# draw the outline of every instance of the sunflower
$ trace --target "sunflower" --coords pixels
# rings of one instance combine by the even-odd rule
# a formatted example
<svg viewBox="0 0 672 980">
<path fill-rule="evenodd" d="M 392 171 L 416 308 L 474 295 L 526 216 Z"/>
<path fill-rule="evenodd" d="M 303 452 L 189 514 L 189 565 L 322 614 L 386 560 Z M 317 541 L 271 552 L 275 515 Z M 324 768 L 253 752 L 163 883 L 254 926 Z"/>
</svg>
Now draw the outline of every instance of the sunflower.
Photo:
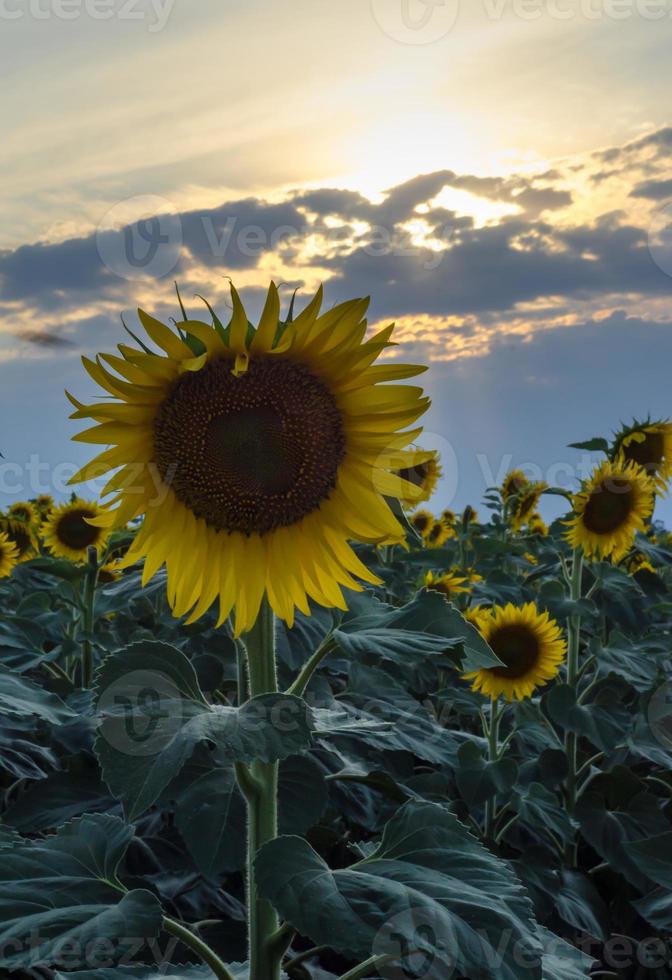
<svg viewBox="0 0 672 980">
<path fill-rule="evenodd" d="M 619 459 L 614 462 L 606 461 L 599 466 L 580 493 L 574 497 L 574 517 L 567 522 L 570 528 L 566 536 L 573 548 L 581 547 L 586 557 L 595 559 L 610 558 L 616 562 L 627 553 L 633 544 L 635 532 L 645 530 L 645 523 L 652 512 L 654 504 L 654 485 L 641 467 L 634 463 Z"/>
<path fill-rule="evenodd" d="M 469 576 L 461 575 L 455 570 L 450 570 L 442 575 L 436 575 L 431 571 L 427 572 L 424 579 L 424 587 L 430 590 L 439 592 L 449 599 L 461 593 L 469 593 L 471 590 L 471 582 Z"/>
<path fill-rule="evenodd" d="M 111 561 L 101 566 L 98 571 L 98 584 L 110 584 L 120 579 L 122 572 L 117 561 Z"/>
<path fill-rule="evenodd" d="M 442 474 L 438 453 L 434 451 L 419 451 L 414 452 L 414 458 L 409 461 L 410 465 L 397 471 L 397 476 L 411 484 L 414 490 L 410 498 L 400 497 L 403 503 L 413 506 L 430 499 L 434 492 L 436 485 Z M 418 497 L 417 489 L 421 491 Z"/>
<path fill-rule="evenodd" d="M 536 511 L 529 519 L 527 525 L 527 529 L 530 534 L 540 536 L 548 536 L 549 532 L 549 528 L 542 518 Z"/>
<path fill-rule="evenodd" d="M 19 550 L 6 533 L 0 531 L 0 579 L 9 576 L 19 560 Z"/>
<path fill-rule="evenodd" d="M 529 564 L 536 565 L 538 564 L 538 560 L 536 556 L 530 552 L 525 552 L 522 556 Z"/>
<path fill-rule="evenodd" d="M 544 482 L 528 483 L 518 494 L 513 503 L 511 513 L 511 526 L 514 531 L 520 531 L 524 524 L 532 518 L 536 511 L 541 495 L 548 489 L 548 485 Z"/>
<path fill-rule="evenodd" d="M 24 521 L 12 520 L 8 518 L 4 518 L 0 520 L 0 532 L 6 535 L 11 543 L 16 547 L 18 553 L 17 562 L 20 563 L 27 561 L 34 557 L 38 553 L 39 544 L 34 527 Z"/>
<path fill-rule="evenodd" d="M 655 574 L 656 570 L 654 567 L 644 554 L 640 552 L 636 552 L 627 559 L 625 565 L 628 572 L 633 575 L 637 574 L 638 572 L 645 571 Z"/>
<path fill-rule="evenodd" d="M 559 626 L 546 612 L 540 612 L 534 603 L 527 603 L 519 608 L 510 603 L 505 606 L 497 606 L 489 613 L 482 617 L 479 626 L 484 637 L 504 666 L 485 668 L 463 675 L 464 679 L 472 681 L 472 689 L 493 698 L 504 696 L 510 701 L 530 697 L 537 688 L 556 676 L 566 654 L 566 644 Z"/>
<path fill-rule="evenodd" d="M 39 525 L 40 516 L 36 508 L 31 502 L 25 501 L 21 501 L 12 504 L 7 511 L 7 516 L 10 521 L 14 521 L 33 526 Z"/>
<path fill-rule="evenodd" d="M 424 540 L 435 522 L 435 518 L 432 513 L 424 509 L 421 509 L 414 512 L 410 518 L 410 522 L 413 527 Z"/>
<path fill-rule="evenodd" d="M 50 494 L 41 494 L 35 498 L 34 504 L 41 518 L 46 518 L 54 508 L 54 501 Z"/>
<path fill-rule="evenodd" d="M 630 427 L 621 431 L 616 437 L 614 448 L 614 458 L 622 456 L 624 460 L 641 466 L 652 480 L 656 489 L 662 492 L 666 491 L 672 476 L 672 421 L 668 420 L 654 422 L 635 423 Z"/>
<path fill-rule="evenodd" d="M 449 527 L 453 527 L 457 520 L 457 516 L 455 512 L 449 508 L 445 508 L 441 513 L 441 520 Z"/>
<path fill-rule="evenodd" d="M 515 469 L 508 472 L 502 483 L 501 490 L 502 499 L 506 500 L 516 495 L 528 485 L 529 481 L 524 472 L 519 469 Z"/>
<path fill-rule="evenodd" d="M 321 289 L 294 321 L 280 322 L 278 289 L 271 283 L 258 328 L 251 327 L 236 289 L 231 287 L 233 314 L 227 327 L 194 320 L 179 321 L 174 330 L 139 310 L 141 324 L 161 352 L 120 345 L 121 357 L 106 354 L 96 361 L 83 360 L 88 373 L 113 396 L 109 403 L 76 406 L 75 418 L 92 418 L 97 424 L 74 438 L 110 447 L 74 476 L 73 483 L 116 468 L 103 493 L 116 493 L 100 522 L 119 527 L 144 513 L 144 520 L 124 561 L 124 567 L 144 559 L 144 584 L 166 564 L 169 602 L 176 616 L 187 615 L 192 623 L 218 599 L 220 624 L 235 610 L 236 634 L 253 627 L 264 595 L 277 615 L 291 624 L 297 607 L 308 615 L 308 597 L 327 607 L 346 608 L 341 588 L 363 589 L 357 579 L 378 583 L 347 542 L 401 543 L 405 535 L 386 498 L 419 499 L 422 491 L 395 475 L 415 460 L 406 448 L 422 431 L 408 429 L 430 405 L 420 387 L 394 383 L 425 371 L 425 367 L 373 362 L 390 346 L 391 326 L 366 339 L 365 298 L 342 303 L 320 315 Z"/>
<path fill-rule="evenodd" d="M 55 508 L 50 515 L 43 527 L 44 542 L 54 556 L 71 559 L 76 562 L 86 560 L 89 547 L 94 546 L 101 550 L 109 537 L 109 530 L 100 526 L 94 526 L 91 522 L 105 514 L 103 510 L 97 503 L 75 498 L 70 502 Z"/>
<path fill-rule="evenodd" d="M 450 538 L 455 536 L 454 530 L 446 525 L 442 520 L 434 520 L 424 536 L 425 545 L 429 548 L 441 548 Z"/>
<path fill-rule="evenodd" d="M 468 607 L 462 614 L 467 621 L 482 633 L 486 626 L 490 610 L 485 606 L 478 604 Z"/>
<path fill-rule="evenodd" d="M 475 524 L 479 522 L 478 512 L 471 505 L 467 505 L 464 510 L 461 518 L 463 526 L 467 527 L 466 526 L 470 524 Z"/>
</svg>

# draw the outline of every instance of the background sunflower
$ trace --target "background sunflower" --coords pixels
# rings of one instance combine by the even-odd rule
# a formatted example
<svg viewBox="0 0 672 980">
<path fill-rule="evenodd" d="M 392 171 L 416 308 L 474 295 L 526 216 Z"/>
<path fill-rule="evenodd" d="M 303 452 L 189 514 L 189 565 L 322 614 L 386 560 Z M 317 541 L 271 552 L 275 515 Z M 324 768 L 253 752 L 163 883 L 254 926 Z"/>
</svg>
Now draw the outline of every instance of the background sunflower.
<svg viewBox="0 0 672 980">
<path fill-rule="evenodd" d="M 574 497 L 574 516 L 568 521 L 569 529 L 566 536 L 572 548 L 581 548 L 588 559 L 610 558 L 616 562 L 631 549 L 636 531 L 643 531 L 653 509 L 655 500 L 653 483 L 641 467 L 632 462 L 626 462 L 619 458 L 615 462 L 605 461 L 594 473 L 581 492 Z"/>
<path fill-rule="evenodd" d="M 50 552 L 55 556 L 82 562 L 86 560 L 89 547 L 96 547 L 99 551 L 103 549 L 109 536 L 109 531 L 103 527 L 89 523 L 105 513 L 97 503 L 76 498 L 75 499 L 54 509 L 43 526 L 43 539 Z"/>
<path fill-rule="evenodd" d="M 486 640 L 502 663 L 501 667 L 485 668 L 464 674 L 464 679 L 472 681 L 472 689 L 492 698 L 505 697 L 510 701 L 530 697 L 537 687 L 541 686 L 556 676 L 566 655 L 566 644 L 559 626 L 546 612 L 540 612 L 535 604 L 531 602 L 519 607 L 509 603 L 505 606 L 495 606 L 488 614 L 478 614 L 478 626 Z"/>
<path fill-rule="evenodd" d="M 614 445 L 614 457 L 621 456 L 625 461 L 634 463 L 642 467 L 648 476 L 652 478 L 655 487 L 661 492 L 665 492 L 672 477 L 672 422 L 668 420 L 652 422 L 641 423 L 635 422 L 617 435 Z"/>
<path fill-rule="evenodd" d="M 0 579 L 9 576 L 19 560 L 19 550 L 9 537 L 5 532 L 0 532 Z"/>
</svg>

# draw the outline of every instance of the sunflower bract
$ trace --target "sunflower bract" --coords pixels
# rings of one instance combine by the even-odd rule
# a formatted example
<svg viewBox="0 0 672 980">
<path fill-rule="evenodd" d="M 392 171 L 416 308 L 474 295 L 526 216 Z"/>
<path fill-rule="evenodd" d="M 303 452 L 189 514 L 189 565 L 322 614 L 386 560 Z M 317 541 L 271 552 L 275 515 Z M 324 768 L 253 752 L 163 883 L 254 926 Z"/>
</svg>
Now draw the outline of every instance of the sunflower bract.
<svg viewBox="0 0 672 980">
<path fill-rule="evenodd" d="M 120 345 L 121 356 L 107 355 L 83 362 L 91 377 L 113 397 L 108 402 L 87 406 L 75 401 L 74 419 L 92 418 L 96 424 L 74 438 L 108 447 L 78 473 L 73 482 L 114 470 L 103 493 L 113 495 L 101 524 L 118 527 L 144 514 L 144 520 L 124 561 L 125 566 L 144 560 L 143 583 L 166 565 L 169 601 L 175 615 L 196 620 L 218 600 L 220 624 L 234 611 L 236 634 L 251 629 L 265 594 L 276 614 L 291 624 L 297 607 L 307 614 L 309 598 L 327 607 L 346 608 L 342 588 L 362 589 L 361 581 L 378 582 L 355 554 L 350 541 L 378 544 L 401 542 L 405 535 L 386 498 L 418 501 L 423 491 L 397 474 L 418 459 L 408 447 L 422 430 L 410 429 L 430 404 L 419 387 L 395 383 L 426 370 L 391 360 L 375 363 L 390 344 L 391 326 L 367 339 L 366 300 L 351 300 L 320 315 L 321 289 L 294 321 L 280 323 L 278 289 L 271 283 L 258 327 L 252 328 L 237 292 L 232 286 L 233 316 L 224 330 L 197 320 L 184 320 L 173 330 L 140 310 L 140 319 L 158 353 Z"/>
</svg>

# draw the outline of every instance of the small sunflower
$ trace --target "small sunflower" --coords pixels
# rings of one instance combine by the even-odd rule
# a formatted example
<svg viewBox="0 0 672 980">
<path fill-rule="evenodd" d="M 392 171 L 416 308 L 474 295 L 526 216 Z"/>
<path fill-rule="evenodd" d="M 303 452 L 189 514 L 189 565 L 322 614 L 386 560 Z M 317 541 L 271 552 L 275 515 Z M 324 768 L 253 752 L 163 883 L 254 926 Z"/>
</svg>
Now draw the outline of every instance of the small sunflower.
<svg viewBox="0 0 672 980">
<path fill-rule="evenodd" d="M 51 495 L 47 494 L 43 494 L 36 497 L 34 504 L 39 514 L 42 519 L 46 518 L 54 508 L 54 501 Z"/>
<path fill-rule="evenodd" d="M 44 542 L 54 556 L 66 558 L 76 562 L 86 560 L 89 547 L 94 546 L 101 550 L 109 537 L 109 530 L 100 526 L 96 526 L 90 522 L 100 518 L 105 512 L 97 503 L 75 498 L 70 502 L 55 508 L 50 515 L 43 527 Z"/>
<path fill-rule="evenodd" d="M 534 482 L 526 485 L 519 493 L 513 502 L 511 513 L 511 526 L 515 531 L 519 531 L 532 517 L 535 513 L 540 499 L 543 493 L 548 489 L 548 485 L 544 482 Z"/>
<path fill-rule="evenodd" d="M 617 562 L 631 549 L 636 531 L 643 531 L 654 507 L 654 490 L 652 481 L 637 464 L 619 459 L 614 462 L 606 461 L 599 466 L 580 493 L 574 497 L 574 516 L 567 522 L 570 528 L 566 536 L 573 548 L 581 547 L 588 559 L 610 558 Z"/>
<path fill-rule="evenodd" d="M 510 701 L 530 697 L 536 689 L 555 677 L 566 654 L 566 645 L 560 626 L 545 612 L 540 612 L 534 603 L 528 603 L 520 607 L 509 604 L 495 607 L 492 611 L 483 617 L 479 626 L 484 637 L 504 666 L 485 668 L 463 675 L 464 679 L 472 681 L 472 689 L 492 698 L 503 696 Z"/>
<path fill-rule="evenodd" d="M 424 579 L 424 587 L 430 590 L 439 592 L 448 598 L 450 598 L 461 593 L 468 594 L 471 590 L 471 581 L 469 577 L 461 574 L 455 570 L 451 570 L 441 575 L 436 575 L 431 571 L 427 572 Z"/>
<path fill-rule="evenodd" d="M 17 547 L 5 532 L 0 532 L 0 579 L 9 576 L 19 560 L 19 551 Z"/>
<path fill-rule="evenodd" d="M 527 562 L 533 565 L 538 565 L 538 560 L 536 556 L 530 552 L 525 552 L 522 556 Z"/>
<path fill-rule="evenodd" d="M 461 518 L 462 522 L 465 527 L 470 524 L 475 524 L 479 522 L 479 518 L 477 510 L 470 505 L 467 505 L 464 510 Z"/>
<path fill-rule="evenodd" d="M 453 527 L 457 520 L 457 516 L 455 512 L 449 508 L 445 508 L 441 513 L 441 520 L 449 527 Z"/>
<path fill-rule="evenodd" d="M 367 338 L 366 298 L 342 303 L 321 314 L 322 289 L 292 322 L 281 322 L 278 289 L 271 283 L 258 327 L 251 326 L 237 291 L 231 286 L 233 314 L 229 325 L 182 320 L 173 329 L 139 310 L 142 326 L 160 352 L 120 344 L 121 356 L 103 355 L 97 361 L 83 360 L 88 373 L 112 396 L 108 402 L 76 406 L 75 418 L 94 420 L 94 426 L 76 436 L 76 440 L 110 447 L 78 473 L 72 483 L 114 470 L 103 492 L 115 494 L 103 522 L 118 527 L 144 514 L 144 520 L 124 561 L 125 566 L 144 560 L 143 584 L 166 565 L 169 602 L 175 615 L 197 620 L 218 600 L 220 624 L 235 610 L 235 634 L 252 629 L 265 594 L 275 613 L 291 625 L 297 608 L 308 615 L 310 597 L 323 606 L 346 608 L 342 588 L 362 590 L 361 581 L 380 583 L 355 554 L 349 542 L 403 543 L 403 529 L 388 503 L 389 498 L 419 499 L 422 492 L 395 474 L 412 464 L 417 454 L 406 449 L 422 431 L 410 428 L 430 405 L 420 387 L 397 383 L 427 369 L 391 361 L 374 364 L 391 344 L 392 325 Z"/>
<path fill-rule="evenodd" d="M 454 530 L 446 525 L 442 520 L 434 520 L 424 536 L 425 545 L 429 548 L 441 548 L 450 538 L 455 536 Z"/>
<path fill-rule="evenodd" d="M 488 607 L 478 604 L 468 607 L 462 614 L 467 621 L 482 633 L 486 627 L 490 611 Z"/>
<path fill-rule="evenodd" d="M 528 485 L 529 481 L 525 473 L 519 469 L 515 469 L 508 472 L 502 483 L 501 490 L 501 496 L 505 501 L 518 494 Z"/>
<path fill-rule="evenodd" d="M 414 452 L 414 458 L 410 461 L 410 465 L 396 471 L 396 475 L 410 484 L 415 489 L 411 496 L 399 496 L 402 503 L 413 506 L 430 499 L 442 474 L 438 453 L 433 451 L 419 451 Z"/>
<path fill-rule="evenodd" d="M 547 525 L 539 514 L 535 512 L 528 521 L 527 528 L 529 534 L 539 536 L 548 536 L 549 533 L 549 529 Z"/>
<path fill-rule="evenodd" d="M 626 560 L 625 566 L 628 572 L 633 575 L 637 574 L 638 572 L 645 571 L 655 574 L 656 570 L 654 567 L 644 554 L 640 552 L 636 552 Z"/>
<path fill-rule="evenodd" d="M 7 512 L 7 516 L 9 520 L 23 523 L 32 526 L 38 525 L 40 520 L 40 516 L 36 508 L 31 502 L 25 501 L 12 503 Z"/>
<path fill-rule="evenodd" d="M 668 420 L 654 422 L 635 423 L 630 427 L 621 431 L 616 437 L 614 448 L 614 457 L 622 456 L 624 460 L 641 466 L 652 480 L 656 489 L 663 493 L 667 490 L 672 474 L 672 421 Z"/>
<path fill-rule="evenodd" d="M 421 509 L 414 512 L 410 518 L 410 522 L 414 529 L 425 539 L 435 521 L 434 515 L 431 512 Z"/>
<path fill-rule="evenodd" d="M 18 553 L 17 562 L 21 563 L 27 561 L 36 556 L 38 552 L 39 544 L 34 527 L 23 521 L 4 518 L 0 520 L 0 532 L 5 534 L 9 540 L 16 548 Z"/>
</svg>

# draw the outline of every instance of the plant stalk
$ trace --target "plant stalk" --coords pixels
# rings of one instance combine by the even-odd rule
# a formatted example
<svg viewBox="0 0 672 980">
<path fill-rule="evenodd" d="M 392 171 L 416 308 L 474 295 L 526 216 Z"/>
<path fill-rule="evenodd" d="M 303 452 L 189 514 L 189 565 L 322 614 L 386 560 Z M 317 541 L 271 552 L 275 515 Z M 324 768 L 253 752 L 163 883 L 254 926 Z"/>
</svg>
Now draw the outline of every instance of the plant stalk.
<svg viewBox="0 0 672 980">
<path fill-rule="evenodd" d="M 89 547 L 87 555 L 87 568 L 84 581 L 83 598 L 82 624 L 84 635 L 82 645 L 81 676 L 81 684 L 83 689 L 89 689 L 92 683 L 93 675 L 93 654 L 92 637 L 94 626 L 96 588 L 98 577 L 98 563 L 97 548 Z"/>
<path fill-rule="evenodd" d="M 248 853 L 247 858 L 247 889 L 250 980 L 279 980 L 282 950 L 273 940 L 279 929 L 278 917 L 270 903 L 260 899 L 257 892 L 255 861 L 258 851 L 264 844 L 277 836 L 277 810 L 278 764 L 254 761 L 249 768 L 249 778 L 239 778 L 239 784 L 247 804 Z M 277 692 L 278 688 L 275 646 L 275 621 L 273 611 L 264 598 L 255 626 L 243 637 L 246 650 L 250 697 Z"/>
<path fill-rule="evenodd" d="M 210 947 L 199 938 L 195 933 L 178 921 L 165 916 L 162 923 L 165 931 L 173 935 L 194 952 L 210 967 L 214 975 L 220 980 L 234 980 L 233 976 L 224 963 Z"/>
<path fill-rule="evenodd" d="M 567 682 L 576 694 L 580 675 L 579 666 L 580 635 L 581 619 L 580 614 L 574 613 L 568 621 Z M 565 737 L 565 748 L 568 764 L 568 772 L 566 782 L 567 808 L 569 816 L 573 818 L 577 800 L 577 736 L 575 732 L 567 730 Z M 570 587 L 570 599 L 574 602 L 578 602 L 582 595 L 583 551 L 578 547 L 573 554 Z M 576 842 L 567 845 L 566 854 L 567 863 L 573 868 L 576 863 Z"/>
<path fill-rule="evenodd" d="M 497 761 L 499 753 L 499 725 L 501 717 L 501 712 L 497 698 L 492 697 L 491 702 L 490 722 L 486 732 L 488 744 L 488 763 Z M 497 799 L 493 796 L 485 802 L 485 813 L 484 836 L 486 840 L 494 840 L 494 835 Z"/>
</svg>

